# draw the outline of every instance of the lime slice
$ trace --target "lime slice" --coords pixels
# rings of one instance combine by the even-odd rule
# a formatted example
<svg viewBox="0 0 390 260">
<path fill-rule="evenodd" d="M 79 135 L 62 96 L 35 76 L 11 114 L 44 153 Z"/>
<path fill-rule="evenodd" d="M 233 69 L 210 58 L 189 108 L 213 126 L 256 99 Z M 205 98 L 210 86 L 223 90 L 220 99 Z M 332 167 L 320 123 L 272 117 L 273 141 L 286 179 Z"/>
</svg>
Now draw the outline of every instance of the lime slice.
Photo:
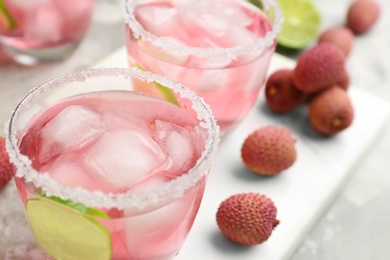
<svg viewBox="0 0 390 260">
<path fill-rule="evenodd" d="M 70 200 L 64 200 L 58 197 L 54 196 L 46 196 L 40 189 L 35 192 L 39 195 L 44 197 L 72 208 L 80 212 L 94 217 L 101 218 L 106 218 L 104 219 L 111 218 L 106 213 L 96 209 L 87 207 L 84 204 L 80 203 L 76 203 Z"/>
<path fill-rule="evenodd" d="M 249 2 L 259 8 L 259 9 L 263 9 L 263 5 L 261 1 L 262 0 L 248 0 Z"/>
<path fill-rule="evenodd" d="M 3 1 L 4 0 L 0 0 L 0 28 L 4 28 L 6 30 L 11 30 L 16 28 L 17 27 L 17 23 L 8 10 L 6 6 Z"/>
<path fill-rule="evenodd" d="M 278 44 L 285 47 L 295 49 L 301 49 L 305 47 L 312 41 L 316 38 L 318 34 L 321 21 L 321 17 L 316 5 L 313 0 L 277 0 L 282 11 L 283 12 L 284 20 L 278 39 Z"/>
<path fill-rule="evenodd" d="M 168 101 L 180 107 L 180 103 L 178 101 L 176 97 L 173 93 L 169 88 L 162 85 L 157 82 L 153 82 L 157 88 L 167 101 Z M 139 69 L 145 71 L 145 69 L 140 65 L 136 63 L 135 66 Z"/>
<path fill-rule="evenodd" d="M 31 228 L 35 236 L 42 246 L 50 255 L 56 259 L 69 260 L 76 260 L 81 259 L 90 260 L 101 260 L 111 259 L 112 252 L 111 243 L 111 239 L 109 231 L 102 224 L 95 220 L 82 214 L 77 210 L 66 205 L 45 199 L 33 198 L 26 201 L 26 214 Z"/>
</svg>

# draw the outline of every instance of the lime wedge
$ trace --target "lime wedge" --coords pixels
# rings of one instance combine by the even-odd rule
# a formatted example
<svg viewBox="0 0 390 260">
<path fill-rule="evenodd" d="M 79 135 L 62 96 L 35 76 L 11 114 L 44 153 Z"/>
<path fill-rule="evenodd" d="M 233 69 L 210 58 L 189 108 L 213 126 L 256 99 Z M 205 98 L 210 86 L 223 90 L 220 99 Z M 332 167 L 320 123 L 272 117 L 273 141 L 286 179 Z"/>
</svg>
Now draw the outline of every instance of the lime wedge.
<svg viewBox="0 0 390 260">
<path fill-rule="evenodd" d="M 167 101 L 168 101 L 180 107 L 180 103 L 178 101 L 176 97 L 173 93 L 169 88 L 162 85 L 157 82 L 153 82 L 157 88 Z M 141 70 L 145 71 L 145 70 L 141 65 L 137 64 L 135 64 L 136 67 Z"/>
<path fill-rule="evenodd" d="M 261 1 L 262 0 L 248 0 L 249 2 L 259 8 L 259 9 L 263 9 L 263 5 Z"/>
<path fill-rule="evenodd" d="M 0 0 L 0 28 L 4 28 L 6 30 L 11 30 L 16 28 L 17 27 L 17 23 L 8 10 L 6 6 L 3 1 L 4 0 Z"/>
<path fill-rule="evenodd" d="M 111 218 L 105 212 L 92 208 L 87 207 L 83 204 L 78 202 L 76 203 L 70 200 L 64 200 L 58 197 L 54 196 L 46 196 L 40 189 L 35 192 L 39 195 L 44 197 L 72 208 L 82 213 L 95 217 L 100 218 L 106 218 L 104 219 Z"/>
<path fill-rule="evenodd" d="M 109 232 L 104 225 L 93 219 L 82 214 L 77 210 L 49 199 L 32 198 L 27 200 L 26 205 L 26 214 L 31 228 L 35 236 L 42 246 L 50 255 L 56 259 L 69 260 L 83 259 L 88 260 L 102 260 L 111 259 L 112 252 L 111 243 L 111 237 Z"/>
<path fill-rule="evenodd" d="M 316 5 L 313 0 L 277 0 L 282 11 L 283 12 L 284 20 L 278 39 L 278 44 L 284 47 L 295 49 L 301 49 L 305 47 L 312 41 L 316 38 L 318 34 L 321 21 L 321 17 Z"/>
</svg>

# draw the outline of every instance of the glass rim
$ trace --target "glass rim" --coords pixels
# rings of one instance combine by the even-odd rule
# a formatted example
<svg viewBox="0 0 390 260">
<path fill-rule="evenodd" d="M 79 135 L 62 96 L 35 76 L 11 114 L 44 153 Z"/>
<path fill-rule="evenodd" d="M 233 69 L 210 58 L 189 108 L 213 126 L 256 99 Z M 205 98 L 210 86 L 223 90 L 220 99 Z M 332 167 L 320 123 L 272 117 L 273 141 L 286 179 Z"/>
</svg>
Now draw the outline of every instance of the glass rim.
<svg viewBox="0 0 390 260">
<path fill-rule="evenodd" d="M 165 50 L 169 50 L 174 48 L 175 52 L 185 55 L 191 55 L 202 58 L 209 57 L 228 57 L 232 58 L 252 52 L 255 52 L 262 48 L 272 46 L 277 38 L 279 32 L 280 32 L 284 19 L 282 12 L 276 0 L 257 0 L 262 3 L 266 2 L 269 5 L 264 5 L 265 10 L 269 11 L 272 7 L 274 11 L 274 17 L 271 31 L 267 32 L 266 37 L 260 37 L 249 44 L 239 46 L 223 48 L 205 48 L 195 47 L 178 43 L 165 38 L 161 38 L 146 30 L 136 19 L 133 14 L 134 6 L 136 0 L 126 0 L 125 5 L 125 16 L 126 26 L 130 27 L 135 38 L 142 38 Z"/>
<path fill-rule="evenodd" d="M 178 83 L 174 82 L 163 76 L 155 74 L 135 68 L 94 68 L 72 72 L 56 78 L 34 88 L 21 100 L 12 113 L 10 118 L 5 127 L 6 141 L 6 149 L 10 157 L 10 161 L 14 164 L 16 172 L 15 177 L 23 179 L 26 182 L 32 183 L 43 191 L 46 196 L 56 196 L 62 199 L 83 203 L 86 207 L 109 208 L 116 208 L 120 209 L 133 208 L 141 210 L 150 206 L 169 201 L 182 197 L 187 191 L 196 186 L 207 173 L 214 158 L 216 153 L 219 141 L 219 128 L 208 104 L 191 90 Z M 27 156 L 20 153 L 18 142 L 18 125 L 21 114 L 26 109 L 41 95 L 51 90 L 76 81 L 80 82 L 99 77 L 122 77 L 125 79 L 137 78 L 149 82 L 157 82 L 171 89 L 180 95 L 180 98 L 188 99 L 192 103 L 192 108 L 197 114 L 200 126 L 207 130 L 207 138 L 204 150 L 194 166 L 190 170 L 179 177 L 166 183 L 158 188 L 142 191 L 122 193 L 118 194 L 112 193 L 104 193 L 101 191 L 90 191 L 80 187 L 67 187 L 52 179 L 48 173 L 40 173 L 32 167 L 32 162 Z"/>
</svg>

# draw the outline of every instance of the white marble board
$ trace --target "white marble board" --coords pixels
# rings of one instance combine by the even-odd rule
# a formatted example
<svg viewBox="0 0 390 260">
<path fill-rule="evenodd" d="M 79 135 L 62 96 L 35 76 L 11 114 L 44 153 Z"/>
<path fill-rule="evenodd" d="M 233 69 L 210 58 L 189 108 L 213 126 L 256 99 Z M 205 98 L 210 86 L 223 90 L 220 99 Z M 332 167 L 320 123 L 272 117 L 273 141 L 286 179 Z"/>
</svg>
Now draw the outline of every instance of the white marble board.
<svg viewBox="0 0 390 260">
<path fill-rule="evenodd" d="M 305 106 L 287 115 L 275 115 L 268 110 L 264 101 L 264 92 L 260 93 L 258 101 L 246 118 L 234 131 L 224 137 L 219 149 L 216 161 L 211 171 L 203 201 L 194 225 L 177 259 L 182 260 L 200 259 L 205 260 L 227 260 L 234 259 L 257 260 L 262 259 L 271 260 L 281 260 L 288 259 L 303 240 L 308 232 L 319 219 L 359 164 L 359 161 L 379 136 L 390 116 L 390 104 L 379 98 L 350 86 L 349 92 L 355 109 L 355 117 L 352 127 L 333 137 L 323 137 L 312 130 L 307 119 Z M 279 224 L 268 241 L 259 246 L 251 247 L 245 247 L 233 244 L 225 239 L 218 230 L 215 220 L 215 214 L 219 205 L 223 200 L 231 195 L 243 192 L 259 192 L 265 194 L 273 200 L 278 209 Z M 240 156 L 240 148 L 246 136 L 256 129 L 266 125 L 278 125 L 287 127 L 292 130 L 297 142 L 298 159 L 292 167 L 277 176 L 271 177 L 261 177 L 249 171 L 243 166 Z M 121 48 L 95 67 L 127 67 L 125 48 Z M 295 62 L 276 53 L 272 59 L 269 73 L 280 68 L 294 68 Z"/>
</svg>

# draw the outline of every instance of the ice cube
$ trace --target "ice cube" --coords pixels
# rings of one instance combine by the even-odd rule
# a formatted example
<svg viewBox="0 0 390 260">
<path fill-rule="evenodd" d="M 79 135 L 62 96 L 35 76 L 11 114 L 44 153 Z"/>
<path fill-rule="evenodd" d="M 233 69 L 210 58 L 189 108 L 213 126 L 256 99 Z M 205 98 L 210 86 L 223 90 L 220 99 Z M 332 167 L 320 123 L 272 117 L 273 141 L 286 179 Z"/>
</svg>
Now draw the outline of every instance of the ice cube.
<svg viewBox="0 0 390 260">
<path fill-rule="evenodd" d="M 26 12 L 30 12 L 31 11 L 35 8 L 46 4 L 50 4 L 51 2 L 51 0 L 35 0 L 31 1 L 21 0 L 12 0 L 10 4 L 11 7 L 11 5 L 13 6 L 26 11 Z"/>
<path fill-rule="evenodd" d="M 88 169 L 95 174 L 96 177 L 112 185 L 117 191 L 130 188 L 134 185 L 151 175 L 162 170 L 166 167 L 166 155 L 152 138 L 145 133 L 132 130 L 115 130 L 110 132 L 105 133 L 97 143 L 86 152 L 84 162 Z"/>
<path fill-rule="evenodd" d="M 27 16 L 24 30 L 25 38 L 32 42 L 49 43 L 57 42 L 61 40 L 62 34 L 61 29 L 62 31 L 63 22 L 61 13 L 52 5 L 43 5 L 33 11 Z"/>
<path fill-rule="evenodd" d="M 41 130 L 40 134 L 42 145 L 39 156 L 40 162 L 45 162 L 69 149 L 77 150 L 82 148 L 99 138 L 105 130 L 104 122 L 101 120 L 101 116 L 97 113 L 83 106 L 77 105 L 73 105 L 65 108 L 60 112 L 49 122 Z"/>
<path fill-rule="evenodd" d="M 76 154 L 67 154 L 60 157 L 51 165 L 47 165 L 40 169 L 41 172 L 48 172 L 53 179 L 67 187 L 81 187 L 91 191 L 96 190 L 106 191 L 104 184 L 100 183 L 89 175 L 87 171 L 80 166 L 77 161 L 79 160 L 80 156 Z"/>
<path fill-rule="evenodd" d="M 195 85 L 196 91 L 199 91 L 199 93 L 205 94 L 209 92 L 213 95 L 215 95 L 215 91 L 221 90 L 232 84 L 231 83 L 232 77 L 234 77 L 230 70 L 204 70 L 199 76 Z M 221 98 L 217 95 L 216 96 L 217 98 Z"/>
<path fill-rule="evenodd" d="M 107 128 L 108 129 L 120 128 L 123 129 L 130 129 L 138 131 L 148 131 L 148 128 L 144 121 L 135 116 L 132 116 L 130 111 L 122 109 L 121 111 L 119 107 L 115 107 L 114 106 L 113 111 L 105 111 L 105 112 L 102 116 L 103 121 L 104 121 Z"/>
<path fill-rule="evenodd" d="M 205 57 L 202 61 L 199 61 L 202 68 L 209 69 L 220 69 L 228 66 L 233 62 L 232 58 L 227 55 L 210 55 L 209 57 Z M 222 48 L 224 47 L 224 43 L 219 40 L 221 39 L 217 38 L 211 39 L 206 36 L 203 36 L 198 43 L 198 47 L 203 48 Z"/>
<path fill-rule="evenodd" d="M 158 174 L 153 176 L 152 177 L 138 183 L 134 186 L 131 190 L 132 193 L 146 191 L 158 188 L 162 186 L 167 182 L 164 178 L 165 177 Z"/>
<path fill-rule="evenodd" d="M 245 28 L 240 27 L 238 26 L 232 25 L 221 38 L 221 42 L 223 42 L 225 46 L 223 47 L 232 47 L 239 46 L 248 45 L 254 42 L 258 38 L 255 33 Z"/>
<path fill-rule="evenodd" d="M 164 41 L 168 48 L 163 48 L 155 45 L 155 43 L 148 41 L 139 41 L 138 43 L 142 50 L 146 53 L 154 58 L 158 58 L 160 60 L 167 61 L 173 64 L 184 65 L 187 61 L 189 57 L 180 53 L 175 51 L 175 47 L 180 48 L 186 44 L 177 39 L 168 36 L 164 36 L 159 38 Z M 165 66 L 166 68 L 171 69 L 171 66 Z"/>
<path fill-rule="evenodd" d="M 59 11 L 66 15 L 67 18 L 71 18 L 72 19 L 81 17 L 86 15 L 91 12 L 96 1 L 97 0 L 69 0 L 63 1 L 65 0 L 55 1 L 55 5 L 57 6 L 58 10 Z"/>
<path fill-rule="evenodd" d="M 177 10 L 171 7 L 165 6 L 155 6 L 145 5 L 136 8 L 135 13 L 136 11 L 136 17 L 140 24 L 147 30 L 156 35 L 160 36 L 169 34 L 173 31 L 176 26 L 177 22 L 177 16 L 176 18 Z"/>
<path fill-rule="evenodd" d="M 194 36 L 202 35 L 206 33 L 210 36 L 218 36 L 223 35 L 229 26 L 228 22 L 224 19 L 215 15 L 218 10 L 214 7 L 213 1 L 207 1 L 202 0 L 198 1 L 190 1 L 184 5 L 179 8 L 178 16 L 181 22 L 186 26 L 188 31 Z"/>
<path fill-rule="evenodd" d="M 224 3 L 220 3 L 218 4 L 222 6 L 216 8 L 215 10 L 215 14 L 221 17 L 222 17 L 232 25 L 243 27 L 246 27 L 252 24 L 253 21 L 251 17 L 242 9 L 236 4 L 227 2 L 227 1 L 222 2 Z"/>
<path fill-rule="evenodd" d="M 199 38 L 198 37 L 197 47 L 202 48 L 220 48 L 223 46 L 216 42 L 208 37 L 208 36 L 205 35 Z"/>
<path fill-rule="evenodd" d="M 209 34 L 209 35 L 220 36 L 225 34 L 229 27 L 229 23 L 225 20 L 220 17 L 217 17 L 212 14 L 208 14 L 206 13 L 199 17 L 199 18 L 196 23 L 199 26 Z"/>
<path fill-rule="evenodd" d="M 164 151 L 169 157 L 172 164 L 168 172 L 177 176 L 177 174 L 182 174 L 191 163 L 193 154 L 190 130 L 186 128 L 173 123 L 164 121 L 156 120 L 155 123 L 158 141 L 161 147 Z"/>
</svg>

